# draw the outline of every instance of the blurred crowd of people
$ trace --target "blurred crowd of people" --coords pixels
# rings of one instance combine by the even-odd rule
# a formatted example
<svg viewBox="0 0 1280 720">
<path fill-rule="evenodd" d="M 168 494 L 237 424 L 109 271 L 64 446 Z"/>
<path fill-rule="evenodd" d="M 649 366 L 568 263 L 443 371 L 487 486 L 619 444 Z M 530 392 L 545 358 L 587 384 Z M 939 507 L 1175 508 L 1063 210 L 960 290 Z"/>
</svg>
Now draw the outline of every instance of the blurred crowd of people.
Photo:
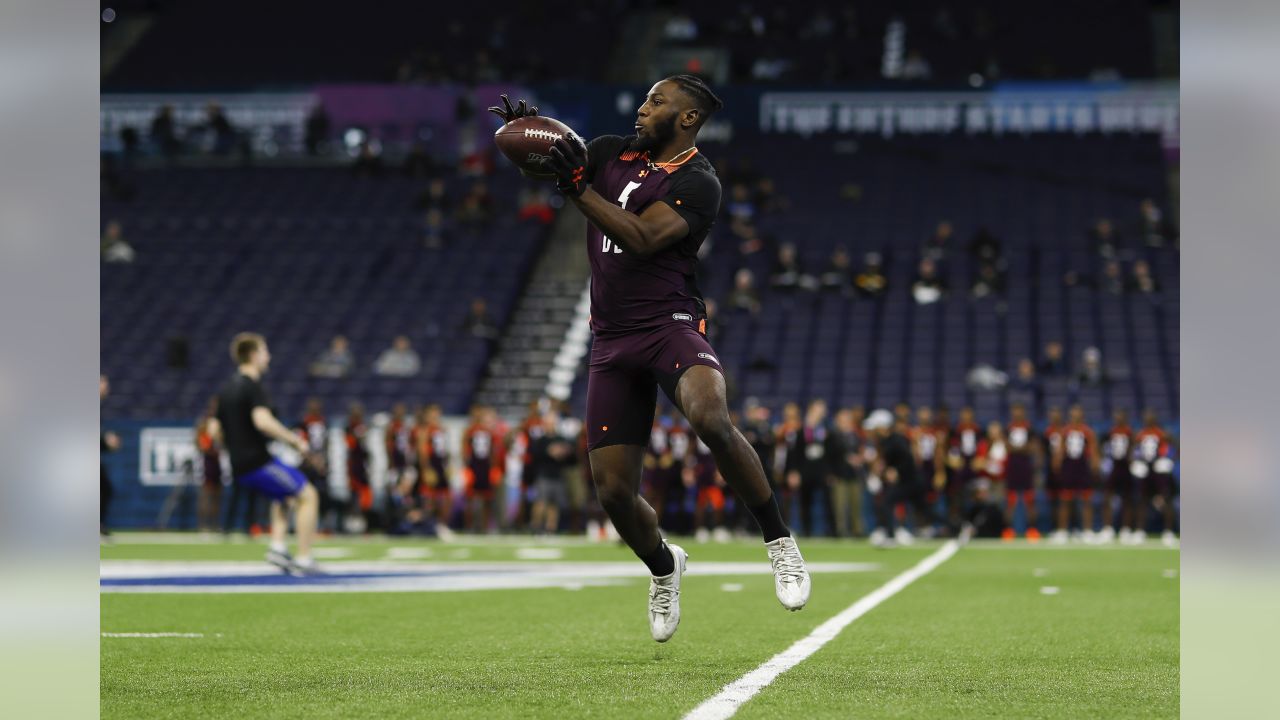
<svg viewBox="0 0 1280 720">
<path fill-rule="evenodd" d="M 1077 406 L 1049 409 L 1046 423 L 1035 422 L 1021 402 L 1011 405 L 1007 419 L 979 418 L 966 406 L 953 416 L 948 408 L 896 406 L 867 413 L 860 407 L 830 409 L 823 399 L 783 405 L 780 416 L 750 397 L 733 419 L 759 457 L 793 531 L 806 536 L 866 537 L 882 548 L 924 537 L 971 532 L 979 536 L 1067 542 L 1140 544 L 1156 531 L 1167 544 L 1176 542 L 1178 517 L 1177 440 L 1151 410 L 1136 419 L 1119 409 L 1104 428 Z M 352 404 L 336 435 L 320 401 L 313 398 L 295 428 L 308 439 L 310 450 L 297 461 L 321 494 L 321 527 L 330 532 L 381 532 L 448 537 L 455 532 L 586 533 L 597 540 L 608 536 L 608 522 L 595 499 L 583 425 L 566 404 L 544 399 L 532 404 L 523 420 L 508 424 L 490 407 L 476 406 L 460 433 L 449 431 L 439 407 L 395 405 L 388 414 L 371 419 L 360 404 Z M 656 417 L 644 456 L 642 492 L 658 513 L 663 530 L 708 542 L 753 532 L 752 520 L 718 471 L 710 452 L 679 415 L 664 409 Z M 229 532 L 238 526 L 243 505 L 245 528 L 254 530 L 265 507 L 230 485 L 232 496 L 225 504 L 220 496 L 225 482 L 219 449 L 207 429 L 213 407 L 196 423 L 196 442 L 204 459 L 200 527 Z M 345 492 L 333 490 L 330 464 L 335 456 L 344 458 Z M 336 456 L 329 446 L 336 436 L 344 451 Z"/>
</svg>

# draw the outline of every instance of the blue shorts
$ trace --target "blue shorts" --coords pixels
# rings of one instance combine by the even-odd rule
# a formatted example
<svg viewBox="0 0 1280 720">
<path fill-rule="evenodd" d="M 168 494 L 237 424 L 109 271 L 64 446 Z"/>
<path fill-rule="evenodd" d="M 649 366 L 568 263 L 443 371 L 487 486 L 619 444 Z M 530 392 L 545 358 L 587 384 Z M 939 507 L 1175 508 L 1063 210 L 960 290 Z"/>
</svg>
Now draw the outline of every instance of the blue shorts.
<svg viewBox="0 0 1280 720">
<path fill-rule="evenodd" d="M 275 500 L 281 500 L 297 495 L 307 484 L 306 478 L 298 468 L 288 466 L 274 459 L 258 469 L 235 478 L 241 485 L 257 491 Z"/>
</svg>

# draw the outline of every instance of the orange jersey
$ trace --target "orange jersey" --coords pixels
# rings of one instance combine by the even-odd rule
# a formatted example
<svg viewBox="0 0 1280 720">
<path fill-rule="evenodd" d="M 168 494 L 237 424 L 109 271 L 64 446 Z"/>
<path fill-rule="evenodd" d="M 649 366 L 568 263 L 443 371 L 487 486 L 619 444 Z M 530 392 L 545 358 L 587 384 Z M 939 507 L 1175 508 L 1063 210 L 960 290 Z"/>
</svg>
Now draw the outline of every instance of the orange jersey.
<svg viewBox="0 0 1280 720">
<path fill-rule="evenodd" d="M 1129 459 L 1133 444 L 1133 434 L 1131 429 L 1128 425 L 1112 426 L 1107 435 L 1106 444 L 1108 457 L 1115 461 L 1125 461 Z"/>
<path fill-rule="evenodd" d="M 1080 424 L 1069 424 L 1062 429 L 1061 454 L 1064 460 L 1077 461 L 1092 461 L 1097 450 L 1095 432 L 1088 426 L 1080 422 Z"/>
<path fill-rule="evenodd" d="M 976 456 L 984 461 L 982 475 L 994 481 L 998 481 L 1004 479 L 1009 452 L 1008 444 L 1003 441 L 993 443 L 989 440 L 984 439 L 979 443 Z"/>
<path fill-rule="evenodd" d="M 934 462 L 940 445 L 944 439 L 944 430 L 933 426 L 921 426 L 912 429 L 912 439 L 918 457 L 922 464 L 930 464 Z"/>
<path fill-rule="evenodd" d="M 1033 429 L 1028 421 L 1017 421 L 1009 423 L 1007 434 L 1007 445 L 1010 453 L 1033 453 Z"/>
<path fill-rule="evenodd" d="M 1170 457 L 1171 453 L 1171 448 L 1168 435 L 1161 429 L 1157 427 L 1146 427 L 1139 432 L 1134 441 L 1134 450 L 1135 458 L 1147 462 L 1151 462 L 1159 458 Z"/>
</svg>

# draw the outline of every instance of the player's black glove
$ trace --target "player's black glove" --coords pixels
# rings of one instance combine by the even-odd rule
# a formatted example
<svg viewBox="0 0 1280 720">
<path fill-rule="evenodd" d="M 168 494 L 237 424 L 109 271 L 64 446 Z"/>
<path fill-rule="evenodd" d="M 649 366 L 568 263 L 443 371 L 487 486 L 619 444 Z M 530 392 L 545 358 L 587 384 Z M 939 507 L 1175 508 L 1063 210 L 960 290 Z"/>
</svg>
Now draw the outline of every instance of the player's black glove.
<svg viewBox="0 0 1280 720">
<path fill-rule="evenodd" d="M 546 171 L 555 175 L 558 189 L 567 196 L 578 197 L 586 190 L 585 169 L 587 162 L 587 149 L 585 143 L 576 134 L 570 133 L 553 143 L 548 156 L 540 163 Z"/>
<path fill-rule="evenodd" d="M 525 117 L 537 116 L 538 110 L 537 106 L 527 107 L 525 101 L 521 99 L 516 107 L 512 106 L 506 94 L 499 95 L 504 106 L 492 106 L 487 109 L 503 119 L 504 123 L 508 123 L 518 118 Z"/>
</svg>

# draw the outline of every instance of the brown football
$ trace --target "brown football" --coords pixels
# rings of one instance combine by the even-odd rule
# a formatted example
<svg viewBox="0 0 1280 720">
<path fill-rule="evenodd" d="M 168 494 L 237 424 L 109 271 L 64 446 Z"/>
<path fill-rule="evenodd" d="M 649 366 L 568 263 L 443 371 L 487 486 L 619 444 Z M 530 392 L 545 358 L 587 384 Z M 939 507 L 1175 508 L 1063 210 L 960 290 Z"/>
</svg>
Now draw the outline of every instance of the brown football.
<svg viewBox="0 0 1280 720">
<path fill-rule="evenodd" d="M 540 116 L 529 116 L 516 119 L 502 126 L 495 132 L 495 142 L 500 151 L 528 175 L 533 177 L 548 178 L 554 177 L 541 169 L 540 161 L 547 156 L 554 141 L 573 131 L 568 126 L 553 118 Z"/>
</svg>

